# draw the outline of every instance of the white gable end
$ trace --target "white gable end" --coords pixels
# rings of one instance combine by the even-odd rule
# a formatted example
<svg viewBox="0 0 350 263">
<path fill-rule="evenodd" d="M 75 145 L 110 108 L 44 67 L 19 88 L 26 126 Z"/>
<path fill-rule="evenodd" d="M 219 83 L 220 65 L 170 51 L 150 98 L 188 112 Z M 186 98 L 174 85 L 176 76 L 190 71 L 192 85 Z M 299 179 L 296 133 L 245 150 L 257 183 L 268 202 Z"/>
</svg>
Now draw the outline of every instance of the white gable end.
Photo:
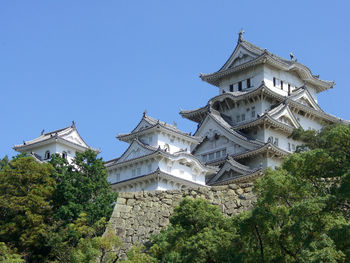
<svg viewBox="0 0 350 263">
<path fill-rule="evenodd" d="M 232 55 L 224 66 L 223 69 L 224 70 L 246 63 L 256 58 L 257 56 L 257 55 L 249 51 L 243 47 L 241 46 L 239 46 Z"/>
<path fill-rule="evenodd" d="M 117 163 L 120 163 L 129 160 L 141 157 L 152 153 L 153 151 L 142 146 L 137 142 L 135 140 L 126 151 L 120 158 Z"/>
<path fill-rule="evenodd" d="M 79 145 L 83 147 L 88 147 L 87 145 L 82 139 L 79 135 L 76 130 L 73 130 L 72 132 L 66 135 L 62 136 L 62 138 L 66 140 Z"/>
</svg>

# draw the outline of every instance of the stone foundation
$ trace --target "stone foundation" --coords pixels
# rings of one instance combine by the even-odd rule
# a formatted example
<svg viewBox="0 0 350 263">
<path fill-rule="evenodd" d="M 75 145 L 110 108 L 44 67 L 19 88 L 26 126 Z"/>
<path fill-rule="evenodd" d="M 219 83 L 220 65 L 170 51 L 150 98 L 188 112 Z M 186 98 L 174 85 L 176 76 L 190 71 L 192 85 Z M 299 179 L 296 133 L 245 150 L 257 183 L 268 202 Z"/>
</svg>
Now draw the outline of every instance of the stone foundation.
<svg viewBox="0 0 350 263">
<path fill-rule="evenodd" d="M 174 207 L 185 197 L 200 198 L 207 200 L 212 204 L 219 206 L 222 212 L 228 216 L 230 216 L 252 208 L 252 204 L 257 200 L 252 192 L 253 183 L 243 183 L 241 184 L 234 184 L 222 186 L 204 187 L 192 188 L 181 190 L 142 192 L 122 192 L 120 193 L 110 221 L 109 229 L 112 228 L 124 244 L 120 252 L 121 257 L 133 244 L 141 244 L 147 242 L 152 234 L 158 233 L 169 224 L 169 217 L 172 215 Z"/>
</svg>

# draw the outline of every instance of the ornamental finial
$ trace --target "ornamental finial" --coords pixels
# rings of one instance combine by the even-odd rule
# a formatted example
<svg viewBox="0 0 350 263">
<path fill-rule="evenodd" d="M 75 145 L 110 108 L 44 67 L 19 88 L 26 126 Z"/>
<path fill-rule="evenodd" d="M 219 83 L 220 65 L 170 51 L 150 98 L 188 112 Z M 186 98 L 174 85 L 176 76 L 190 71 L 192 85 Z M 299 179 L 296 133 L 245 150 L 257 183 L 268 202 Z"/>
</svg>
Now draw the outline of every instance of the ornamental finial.
<svg viewBox="0 0 350 263">
<path fill-rule="evenodd" d="M 44 128 L 41 132 L 41 135 L 43 135 L 45 131 Z"/>
<path fill-rule="evenodd" d="M 145 117 L 147 113 L 147 112 L 146 108 L 143 113 L 144 118 Z"/>
<path fill-rule="evenodd" d="M 238 42 L 239 44 L 243 39 L 243 33 L 245 33 L 244 29 L 242 28 L 238 34 L 239 35 Z"/>
<path fill-rule="evenodd" d="M 72 128 L 75 128 L 76 126 L 74 119 L 72 122 Z"/>
<path fill-rule="evenodd" d="M 289 56 L 290 54 L 290 59 L 293 61 L 295 61 L 295 57 L 293 53 L 291 51 L 290 53 Z"/>
</svg>

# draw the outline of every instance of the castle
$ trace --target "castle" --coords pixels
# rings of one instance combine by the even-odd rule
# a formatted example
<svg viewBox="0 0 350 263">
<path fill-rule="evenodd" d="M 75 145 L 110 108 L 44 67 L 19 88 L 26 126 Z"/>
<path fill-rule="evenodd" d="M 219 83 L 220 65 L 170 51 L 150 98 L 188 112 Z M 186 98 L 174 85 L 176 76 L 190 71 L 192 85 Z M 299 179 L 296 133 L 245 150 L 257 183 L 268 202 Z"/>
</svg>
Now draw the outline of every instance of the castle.
<svg viewBox="0 0 350 263">
<path fill-rule="evenodd" d="M 320 130 L 324 124 L 349 123 L 323 111 L 317 103 L 317 93 L 333 88 L 334 82 L 322 80 L 311 72 L 309 68 L 297 62 L 293 55 L 287 60 L 254 45 L 243 38 L 243 32 L 240 32 L 236 46 L 231 56 L 217 72 L 200 75 L 201 79 L 218 88 L 218 95 L 210 99 L 207 104 L 197 109 L 180 111 L 181 116 L 199 124 L 193 135 L 181 131 L 175 126 L 155 119 L 144 113 L 140 121 L 131 132 L 116 137 L 130 145 L 120 157 L 107 161 L 105 165 L 109 175 L 108 179 L 115 191 L 127 192 L 180 189 L 195 186 L 208 186 L 250 181 L 261 175 L 266 168 L 279 166 L 285 157 L 293 153 L 301 142 L 288 138 L 295 128 Z M 73 125 L 63 129 L 48 133 L 44 133 L 38 138 L 13 147 L 17 151 L 30 153 L 40 161 L 50 159 L 50 154 L 58 153 L 69 159 L 73 158 L 76 151 L 80 152 L 92 148 L 86 144 L 77 131 L 74 122 Z"/>
</svg>

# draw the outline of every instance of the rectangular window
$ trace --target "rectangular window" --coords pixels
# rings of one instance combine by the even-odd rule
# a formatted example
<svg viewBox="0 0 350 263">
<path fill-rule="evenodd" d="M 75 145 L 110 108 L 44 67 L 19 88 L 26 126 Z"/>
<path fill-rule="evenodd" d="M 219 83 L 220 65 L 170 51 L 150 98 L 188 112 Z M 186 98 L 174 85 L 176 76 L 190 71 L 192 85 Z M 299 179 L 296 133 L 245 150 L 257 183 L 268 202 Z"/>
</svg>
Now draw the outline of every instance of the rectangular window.
<svg viewBox="0 0 350 263">
<path fill-rule="evenodd" d="M 137 175 L 141 175 L 141 167 L 138 167 L 137 170 Z"/>
<path fill-rule="evenodd" d="M 215 156 L 216 154 L 215 158 L 218 159 L 221 157 L 221 152 L 220 151 L 216 152 Z"/>
<path fill-rule="evenodd" d="M 251 83 L 250 79 L 247 79 L 247 88 L 250 88 L 251 87 Z"/>
<path fill-rule="evenodd" d="M 214 158 L 214 153 L 210 153 L 209 156 L 209 160 L 213 160 Z"/>
<path fill-rule="evenodd" d="M 274 76 L 273 81 L 273 86 L 276 87 L 276 78 Z"/>
<path fill-rule="evenodd" d="M 255 107 L 254 105 L 251 109 L 251 117 L 254 118 L 255 118 Z"/>
<path fill-rule="evenodd" d="M 229 88 L 230 92 L 233 92 L 234 91 L 233 84 L 230 84 Z"/>
<path fill-rule="evenodd" d="M 240 115 L 237 115 L 236 118 L 236 122 L 240 122 Z"/>
<path fill-rule="evenodd" d="M 238 91 L 242 91 L 242 81 L 241 81 L 239 82 L 238 83 Z"/>
<path fill-rule="evenodd" d="M 281 90 L 283 90 L 283 81 L 281 81 Z"/>
<path fill-rule="evenodd" d="M 295 145 L 293 143 L 292 145 L 292 151 L 295 151 L 296 149 Z"/>
<path fill-rule="evenodd" d="M 292 144 L 288 143 L 288 150 L 291 151 L 291 145 Z"/>
<path fill-rule="evenodd" d="M 116 175 L 116 182 L 119 182 L 120 180 L 120 174 L 118 172 Z"/>
<path fill-rule="evenodd" d="M 247 108 L 246 111 L 249 112 L 250 110 L 250 108 Z"/>
<path fill-rule="evenodd" d="M 132 177 L 135 177 L 136 173 L 136 170 L 134 169 L 132 169 Z"/>
<path fill-rule="evenodd" d="M 245 114 L 242 114 L 241 116 L 241 120 L 244 121 L 245 121 Z"/>
<path fill-rule="evenodd" d="M 289 83 L 288 85 L 288 93 L 289 95 L 291 91 L 291 87 Z"/>
<path fill-rule="evenodd" d="M 278 142 L 278 138 L 275 138 L 274 145 L 278 146 L 279 140 Z"/>
<path fill-rule="evenodd" d="M 151 172 L 152 170 L 152 164 L 148 164 L 148 172 Z"/>
<path fill-rule="evenodd" d="M 207 161 L 207 155 L 202 155 L 202 159 L 204 163 L 205 162 Z"/>
<path fill-rule="evenodd" d="M 226 149 L 223 149 L 222 151 L 222 155 L 223 157 L 226 156 Z"/>
</svg>

